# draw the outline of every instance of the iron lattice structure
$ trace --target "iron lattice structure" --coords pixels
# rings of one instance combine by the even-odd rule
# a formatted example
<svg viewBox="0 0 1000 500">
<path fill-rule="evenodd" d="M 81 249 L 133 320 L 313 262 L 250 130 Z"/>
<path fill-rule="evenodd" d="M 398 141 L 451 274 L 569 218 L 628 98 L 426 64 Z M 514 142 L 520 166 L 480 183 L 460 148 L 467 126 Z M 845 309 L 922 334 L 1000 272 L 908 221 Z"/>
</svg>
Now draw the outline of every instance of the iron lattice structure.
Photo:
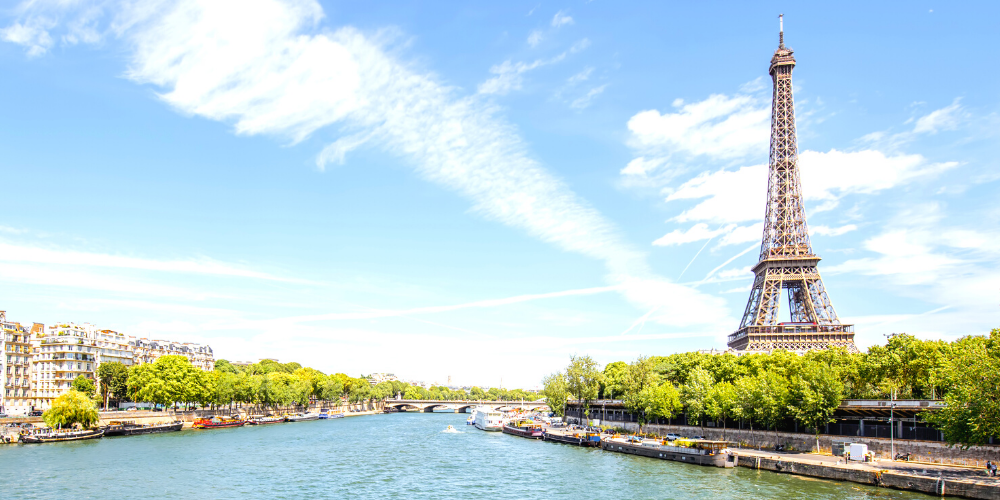
<svg viewBox="0 0 1000 500">
<path fill-rule="evenodd" d="M 767 206 L 759 263 L 753 268 L 755 279 L 739 329 L 728 337 L 728 347 L 741 351 L 770 351 L 776 349 L 802 351 L 841 346 L 855 353 L 853 326 L 840 323 L 817 268 L 820 259 L 812 250 L 802 198 L 801 182 L 797 162 L 797 146 L 792 85 L 792 71 L 796 63 L 791 49 L 785 48 L 782 29 L 779 35 L 779 47 L 772 57 L 769 70 L 773 83 L 773 92 Z M 787 290 L 791 322 L 779 323 L 780 301 L 782 289 Z"/>
</svg>

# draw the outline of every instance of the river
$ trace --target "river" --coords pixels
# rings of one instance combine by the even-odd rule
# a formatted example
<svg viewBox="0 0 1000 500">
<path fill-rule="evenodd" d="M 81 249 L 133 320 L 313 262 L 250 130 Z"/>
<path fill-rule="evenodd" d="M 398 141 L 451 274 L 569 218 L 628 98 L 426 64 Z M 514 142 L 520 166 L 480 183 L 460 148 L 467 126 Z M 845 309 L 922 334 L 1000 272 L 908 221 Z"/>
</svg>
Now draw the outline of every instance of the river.
<svg viewBox="0 0 1000 500">
<path fill-rule="evenodd" d="M 817 480 L 746 469 L 721 469 L 688 465 L 479 431 L 463 424 L 467 415 L 450 413 L 403 413 L 241 428 L 197 431 L 187 430 L 170 434 L 108 438 L 84 442 L 34 445 L 0 445 L 0 498 L 124 499 L 157 496 L 192 499 L 213 498 L 362 498 L 520 499 L 527 498 L 618 499 L 799 498 L 839 500 L 933 498 L 923 495 L 846 483 Z M 441 432 L 451 423 L 460 433 Z"/>
</svg>

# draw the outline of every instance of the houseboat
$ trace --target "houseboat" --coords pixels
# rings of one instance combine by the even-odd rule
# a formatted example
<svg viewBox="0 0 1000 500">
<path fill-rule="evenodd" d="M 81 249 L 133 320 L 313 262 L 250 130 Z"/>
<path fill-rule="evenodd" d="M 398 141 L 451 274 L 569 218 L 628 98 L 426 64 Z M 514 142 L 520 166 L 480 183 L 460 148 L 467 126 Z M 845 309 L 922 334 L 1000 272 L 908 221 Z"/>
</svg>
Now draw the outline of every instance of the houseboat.
<svg viewBox="0 0 1000 500">
<path fill-rule="evenodd" d="M 728 451 L 728 443 L 724 441 L 696 440 L 677 440 L 672 442 L 662 439 L 646 439 L 635 436 L 612 436 L 601 441 L 601 446 L 603 450 L 695 464 L 729 468 L 734 467 L 737 462 L 736 454 Z"/>
<path fill-rule="evenodd" d="M 304 421 L 315 420 L 319 419 L 319 413 L 298 413 L 296 414 L 286 414 L 285 419 L 289 422 L 299 422 Z"/>
<path fill-rule="evenodd" d="M 180 431 L 183 426 L 183 422 L 179 421 L 175 421 L 163 423 L 143 424 L 138 424 L 133 421 L 111 421 L 110 424 L 102 428 L 105 437 L 120 436 L 128 436 L 146 434 L 170 432 Z"/>
<path fill-rule="evenodd" d="M 248 422 L 237 417 L 225 416 L 213 416 L 215 417 L 198 419 L 193 423 L 192 427 L 196 429 L 211 429 L 220 428 L 239 427 L 243 426 Z"/>
<path fill-rule="evenodd" d="M 504 424 L 502 428 L 502 433 L 533 439 L 542 439 L 543 435 L 543 429 L 542 424 L 529 420 L 513 420 Z"/>
<path fill-rule="evenodd" d="M 21 434 L 19 437 L 20 442 L 30 444 L 64 442 L 103 438 L 104 432 L 102 429 L 85 429 L 83 430 L 50 430 L 43 432 Z"/>
<path fill-rule="evenodd" d="M 251 417 L 247 420 L 247 424 L 252 425 L 262 425 L 278 423 L 282 423 L 286 421 L 285 417 L 283 416 L 265 415 L 267 416 L 259 416 Z"/>
<path fill-rule="evenodd" d="M 544 430 L 543 436 L 543 440 L 547 441 L 551 441 L 587 447 L 596 447 L 600 446 L 602 437 L 600 433 L 578 429 L 567 426 L 552 426 Z"/>
</svg>

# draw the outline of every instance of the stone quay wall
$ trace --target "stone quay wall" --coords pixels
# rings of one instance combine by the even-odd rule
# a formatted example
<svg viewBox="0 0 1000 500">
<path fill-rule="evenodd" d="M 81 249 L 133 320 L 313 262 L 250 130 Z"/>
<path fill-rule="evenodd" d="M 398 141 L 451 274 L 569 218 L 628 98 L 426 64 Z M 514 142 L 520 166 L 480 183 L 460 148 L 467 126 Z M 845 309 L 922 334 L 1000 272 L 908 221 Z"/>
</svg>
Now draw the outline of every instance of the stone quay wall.
<svg viewBox="0 0 1000 500">
<path fill-rule="evenodd" d="M 772 458 L 748 455 L 740 455 L 738 461 L 740 467 L 829 479 L 845 481 L 943 496 L 956 496 L 974 499 L 993 499 L 1000 498 L 1000 485 L 969 481 L 917 476 L 889 471 L 872 470 L 846 466 L 811 463 L 785 458 Z"/>
<path fill-rule="evenodd" d="M 673 433 L 685 436 L 701 435 L 713 440 L 725 440 L 737 443 L 744 448 L 774 449 L 775 445 L 783 445 L 786 451 L 811 451 L 816 449 L 816 437 L 810 434 L 777 432 L 756 429 L 752 432 L 747 429 L 728 429 L 692 426 L 646 424 L 642 428 L 643 432 L 661 435 Z M 995 445 L 973 446 L 966 449 L 941 442 L 931 441 L 903 440 L 896 439 L 895 444 L 895 453 L 911 453 L 910 460 L 938 464 L 984 467 L 987 460 L 996 462 L 1000 461 L 1000 446 Z M 819 439 L 820 452 L 839 455 L 843 447 L 842 443 L 864 443 L 878 458 L 892 459 L 892 444 L 890 439 L 880 438 L 830 435 L 820 434 Z M 621 427 L 630 432 L 639 432 L 639 424 L 632 422 L 624 422 L 605 420 L 600 424 L 612 427 Z M 571 423 L 579 423 L 579 419 L 568 417 L 567 421 Z"/>
</svg>

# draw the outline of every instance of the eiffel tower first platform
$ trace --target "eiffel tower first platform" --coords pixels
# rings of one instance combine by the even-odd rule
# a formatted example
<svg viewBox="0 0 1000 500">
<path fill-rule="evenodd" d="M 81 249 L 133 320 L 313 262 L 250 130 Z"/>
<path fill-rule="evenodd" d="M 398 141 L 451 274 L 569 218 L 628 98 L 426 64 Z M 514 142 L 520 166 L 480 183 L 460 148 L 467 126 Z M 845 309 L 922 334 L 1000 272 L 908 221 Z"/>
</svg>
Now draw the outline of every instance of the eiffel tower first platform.
<svg viewBox="0 0 1000 500">
<path fill-rule="evenodd" d="M 792 71 L 796 63 L 792 51 L 784 46 L 782 21 L 778 48 L 772 57 L 769 70 L 773 83 L 773 94 L 767 203 L 763 236 L 759 261 L 753 268 L 755 279 L 739 329 L 728 337 L 729 349 L 745 352 L 767 352 L 778 349 L 800 352 L 839 346 L 855 352 L 853 325 L 841 324 L 830 300 L 817 268 L 820 258 L 812 251 L 802 199 L 801 184 L 797 161 L 797 146 L 792 87 Z M 779 322 L 780 300 L 783 289 L 787 291 L 791 322 Z"/>
</svg>

